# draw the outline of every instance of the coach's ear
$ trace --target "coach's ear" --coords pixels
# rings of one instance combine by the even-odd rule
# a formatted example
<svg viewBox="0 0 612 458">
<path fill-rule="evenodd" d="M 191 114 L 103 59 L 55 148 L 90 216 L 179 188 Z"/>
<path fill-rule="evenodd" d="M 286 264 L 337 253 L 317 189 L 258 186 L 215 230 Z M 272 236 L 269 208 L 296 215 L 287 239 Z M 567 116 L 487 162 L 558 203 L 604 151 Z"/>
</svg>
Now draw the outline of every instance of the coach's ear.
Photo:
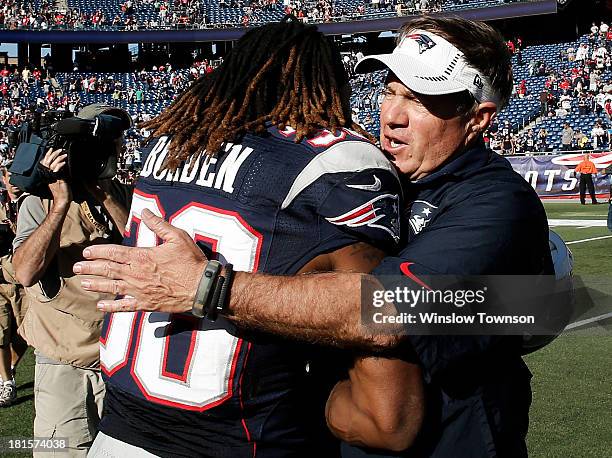
<svg viewBox="0 0 612 458">
<path fill-rule="evenodd" d="M 493 102 L 483 102 L 478 105 L 471 115 L 468 122 L 466 124 L 466 144 L 470 143 L 488 128 L 496 114 L 497 110 L 497 105 Z"/>
<path fill-rule="evenodd" d="M 497 105 L 493 102 L 484 102 L 479 104 L 477 108 L 473 118 L 474 126 L 478 128 L 479 132 L 482 132 L 488 128 L 493 119 L 497 112 Z"/>
</svg>

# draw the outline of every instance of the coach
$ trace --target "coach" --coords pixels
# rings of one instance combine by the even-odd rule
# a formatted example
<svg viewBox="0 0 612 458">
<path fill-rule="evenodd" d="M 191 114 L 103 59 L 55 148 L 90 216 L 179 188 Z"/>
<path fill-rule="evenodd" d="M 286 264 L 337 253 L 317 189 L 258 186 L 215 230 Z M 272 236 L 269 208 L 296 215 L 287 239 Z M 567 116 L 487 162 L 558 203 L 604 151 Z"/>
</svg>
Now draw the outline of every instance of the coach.
<svg viewBox="0 0 612 458">
<path fill-rule="evenodd" d="M 407 206 L 404 213 L 405 240 L 401 251 L 385 259 L 372 275 L 401 274 L 408 266 L 413 274 L 502 275 L 553 273 L 545 212 L 535 193 L 505 160 L 485 148 L 481 135 L 498 109 L 507 103 L 512 87 L 510 56 L 501 36 L 488 25 L 464 20 L 421 17 L 403 26 L 394 53 L 367 57 L 357 68 L 368 70 L 367 65 L 389 68 L 381 111 L 381 146 L 403 176 Z M 360 283 L 374 278 L 355 273 L 327 273 L 290 277 L 279 277 L 239 272 L 234 279 L 226 314 L 240 325 L 328 344 L 375 349 L 406 348 L 406 355 L 414 353 L 423 370 L 427 392 L 426 422 L 409 456 L 458 457 L 527 456 L 525 441 L 531 396 L 529 371 L 521 358 L 518 339 L 511 337 L 481 336 L 390 336 L 369 334 L 360 324 Z M 181 313 L 191 310 L 200 278 L 208 261 L 184 233 L 145 211 L 142 220 L 166 242 L 156 248 L 131 248 L 115 246 L 90 247 L 84 253 L 91 261 L 75 265 L 75 272 L 107 276 L 84 283 L 86 289 L 130 295 L 134 298 L 100 302 L 99 307 L 105 311 L 152 310 Z M 345 413 L 365 408 L 362 400 L 352 398 L 349 381 L 338 383 L 328 402 L 328 423 L 337 436 L 351 443 L 351 417 Z M 345 446 L 345 456 L 363 456 L 364 450 Z"/>
</svg>

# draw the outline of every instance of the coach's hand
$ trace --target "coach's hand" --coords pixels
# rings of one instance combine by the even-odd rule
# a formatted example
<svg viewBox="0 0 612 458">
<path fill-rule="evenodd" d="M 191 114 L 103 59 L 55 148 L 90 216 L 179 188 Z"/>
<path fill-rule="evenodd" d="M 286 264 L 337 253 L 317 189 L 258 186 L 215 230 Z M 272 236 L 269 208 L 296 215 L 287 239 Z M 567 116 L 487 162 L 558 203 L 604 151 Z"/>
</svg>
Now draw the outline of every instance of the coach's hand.
<svg viewBox="0 0 612 458">
<path fill-rule="evenodd" d="M 149 248 L 128 247 L 117 245 L 97 245 L 86 248 L 83 253 L 87 261 L 76 263 L 73 269 L 76 274 L 84 274 L 98 276 L 91 278 L 83 279 L 81 284 L 84 289 L 92 291 L 112 293 L 127 297 L 121 299 L 100 301 L 97 306 L 100 310 L 107 312 L 130 311 L 138 310 L 174 313 L 183 313 L 191 310 L 198 285 L 206 264 L 206 257 L 185 231 L 174 227 L 145 208 L 142 213 L 142 222 L 164 241 L 161 245 Z"/>
</svg>

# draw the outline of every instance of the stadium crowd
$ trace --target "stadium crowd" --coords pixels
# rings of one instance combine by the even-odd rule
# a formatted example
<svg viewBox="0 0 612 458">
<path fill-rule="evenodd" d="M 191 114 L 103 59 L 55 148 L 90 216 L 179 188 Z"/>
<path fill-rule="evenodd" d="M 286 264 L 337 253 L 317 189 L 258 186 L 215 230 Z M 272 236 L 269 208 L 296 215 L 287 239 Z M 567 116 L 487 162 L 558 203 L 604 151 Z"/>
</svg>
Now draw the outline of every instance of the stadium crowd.
<svg viewBox="0 0 612 458">
<path fill-rule="evenodd" d="M 521 130 L 506 120 L 501 126 L 497 123 L 493 123 L 487 135 L 491 149 L 504 154 L 520 154 L 532 152 L 552 152 L 553 146 L 548 127 L 550 123 L 557 119 L 563 120 L 563 127 L 558 135 L 562 150 L 598 150 L 609 147 L 612 143 L 612 81 L 611 77 L 612 63 L 611 50 L 612 34 L 608 25 L 602 21 L 599 26 L 594 22 L 589 33 L 577 45 L 572 44 L 559 52 L 557 65 L 551 65 L 543 59 L 535 58 L 526 63 L 522 61 L 522 45 L 519 39 L 509 43 L 509 47 L 516 56 L 516 65 L 521 66 L 527 65 L 529 77 L 545 76 L 544 84 L 540 91 L 529 91 L 526 78 L 516 82 L 513 97 L 520 99 L 531 99 L 539 102 L 539 111 L 534 123 Z M 586 128 L 580 121 L 595 116 L 595 121 Z"/>
<path fill-rule="evenodd" d="M 292 13 L 305 22 L 332 22 L 363 18 L 369 16 L 402 16 L 427 12 L 435 12 L 469 6 L 465 0 L 364 0 L 357 2 L 334 2 L 330 0 L 217 0 L 210 2 L 203 0 L 135 0 L 117 1 L 115 5 L 107 2 L 103 7 L 94 3 L 62 6 L 51 0 L 41 0 L 39 6 L 23 0 L 6 0 L 0 9 L 0 28 L 44 30 L 53 29 L 111 29 L 132 30 L 163 29 L 187 27 L 199 28 L 238 25 L 247 26 L 269 22 L 271 17 L 268 13 L 274 13 L 279 20 L 283 14 Z M 238 15 L 210 15 L 214 10 L 235 10 Z M 490 0 L 491 6 L 497 5 L 500 0 Z"/>
<path fill-rule="evenodd" d="M 524 47 L 521 38 L 508 41 L 508 46 L 515 56 L 515 65 L 527 68 L 528 76 L 515 82 L 512 98 L 538 101 L 540 109 L 537 118 L 522 129 L 510 120 L 494 121 L 486 133 L 485 141 L 492 150 L 505 155 L 538 152 L 552 152 L 560 139 L 561 150 L 596 150 L 609 147 L 612 143 L 612 55 L 611 50 L 612 32 L 605 22 L 593 25 L 590 32 L 577 47 L 572 45 L 560 51 L 558 58 L 562 65 L 551 65 L 543 59 L 535 58 L 526 63 L 522 57 Z M 137 71 L 131 83 L 127 85 L 111 74 L 80 73 L 77 67 L 62 78 L 52 80 L 44 69 L 32 68 L 3 68 L 0 72 L 0 154 L 4 162 L 15 152 L 11 145 L 11 134 L 25 121 L 32 121 L 35 114 L 50 110 L 66 110 L 74 115 L 83 104 L 82 97 L 94 94 L 110 95 L 113 104 L 126 103 L 136 123 L 150 119 L 157 113 L 147 111 L 150 102 L 165 103 L 173 99 L 201 76 L 212 71 L 215 65 L 205 60 L 194 62 L 190 69 L 175 69 L 168 63 Z M 366 130 L 377 134 L 379 126 L 377 113 L 381 98 L 382 73 L 353 75 L 353 67 L 363 55 L 359 52 L 344 54 L 344 63 L 352 77 L 351 82 L 353 90 L 352 107 L 354 116 Z M 127 136 L 125 154 L 120 163 L 120 174 L 130 180 L 139 162 L 136 157 L 144 133 L 132 128 Z M 330 13 L 333 4 L 326 0 L 316 2 L 287 2 L 285 8 L 290 11 L 307 7 L 310 15 Z M 545 120 L 563 119 L 565 125 L 559 134 L 552 133 Z M 542 90 L 533 90 L 534 85 L 528 84 L 529 77 L 546 76 Z M 586 116 L 596 116 L 595 122 L 587 129 L 578 125 L 578 121 Z M 124 14 L 131 14 L 141 3 L 129 1 L 123 4 Z M 4 15 L 20 4 L 14 0 L 7 3 L 2 9 Z M 181 0 L 179 5 L 187 11 L 193 7 L 193 1 Z M 39 14 L 44 15 L 51 7 L 50 2 L 43 1 Z M 144 0 L 163 11 L 165 2 Z M 257 2 L 258 8 L 270 8 L 272 3 L 266 0 Z"/>
<path fill-rule="evenodd" d="M 499 154 L 506 155 L 513 155 L 530 154 L 535 152 L 544 153 L 557 153 L 551 144 L 550 131 L 545 127 L 530 127 L 517 133 L 512 132 L 512 128 L 507 120 L 501 126 L 496 121 L 491 127 L 485 139 L 491 149 Z M 560 135 L 561 145 L 561 151 L 573 151 L 600 150 L 612 144 L 612 126 L 601 119 L 598 119 L 590 132 L 584 132 L 581 128 L 573 129 L 569 123 L 565 123 Z"/>
<path fill-rule="evenodd" d="M 32 123 L 35 117 L 51 110 L 67 111 L 72 115 L 77 114 L 84 104 L 81 96 L 96 94 L 110 94 L 113 103 L 117 104 L 123 101 L 135 108 L 133 115 L 135 124 L 149 120 L 157 113 L 137 109 L 146 106 L 148 102 L 159 101 L 166 103 L 188 88 L 196 79 L 212 71 L 218 62 L 212 63 L 207 60 L 195 61 L 188 70 L 174 70 L 170 64 L 155 66 L 135 72 L 134 85 L 126 86 L 111 75 L 93 74 L 76 72 L 70 73 L 60 82 L 51 78 L 47 72 L 39 69 L 15 69 L 3 68 L 0 72 L 0 159 L 2 164 L 12 159 L 17 143 L 17 132 L 24 122 Z M 122 179 L 132 182 L 140 165 L 139 148 L 147 135 L 146 131 L 134 128 L 127 131 L 124 153 L 119 160 L 119 174 Z"/>
</svg>

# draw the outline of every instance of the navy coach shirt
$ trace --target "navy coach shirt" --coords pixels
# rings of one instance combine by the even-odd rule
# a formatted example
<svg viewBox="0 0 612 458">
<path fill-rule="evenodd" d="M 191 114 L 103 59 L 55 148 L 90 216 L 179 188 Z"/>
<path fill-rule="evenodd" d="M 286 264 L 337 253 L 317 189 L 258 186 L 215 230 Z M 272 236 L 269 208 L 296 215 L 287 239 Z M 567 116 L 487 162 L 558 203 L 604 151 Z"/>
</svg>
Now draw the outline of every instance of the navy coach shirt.
<svg viewBox="0 0 612 458">
<path fill-rule="evenodd" d="M 548 227 L 544 209 L 537 195 L 525 180 L 512 169 L 508 161 L 489 150 L 480 142 L 422 180 L 403 183 L 407 205 L 402 222 L 408 229 L 407 240 L 397 256 L 385 258 L 373 275 L 401 275 L 400 264 L 411 261 L 410 270 L 417 275 L 451 274 L 456 275 L 523 275 L 554 274 L 548 241 Z M 529 407 L 531 402 L 530 373 L 520 355 L 520 339 L 512 336 L 408 336 L 406 354 L 422 366 L 426 389 L 426 419 L 415 446 L 401 456 L 446 458 L 527 457 L 525 438 L 527 432 Z M 387 456 L 343 444 L 344 457 Z"/>
</svg>

